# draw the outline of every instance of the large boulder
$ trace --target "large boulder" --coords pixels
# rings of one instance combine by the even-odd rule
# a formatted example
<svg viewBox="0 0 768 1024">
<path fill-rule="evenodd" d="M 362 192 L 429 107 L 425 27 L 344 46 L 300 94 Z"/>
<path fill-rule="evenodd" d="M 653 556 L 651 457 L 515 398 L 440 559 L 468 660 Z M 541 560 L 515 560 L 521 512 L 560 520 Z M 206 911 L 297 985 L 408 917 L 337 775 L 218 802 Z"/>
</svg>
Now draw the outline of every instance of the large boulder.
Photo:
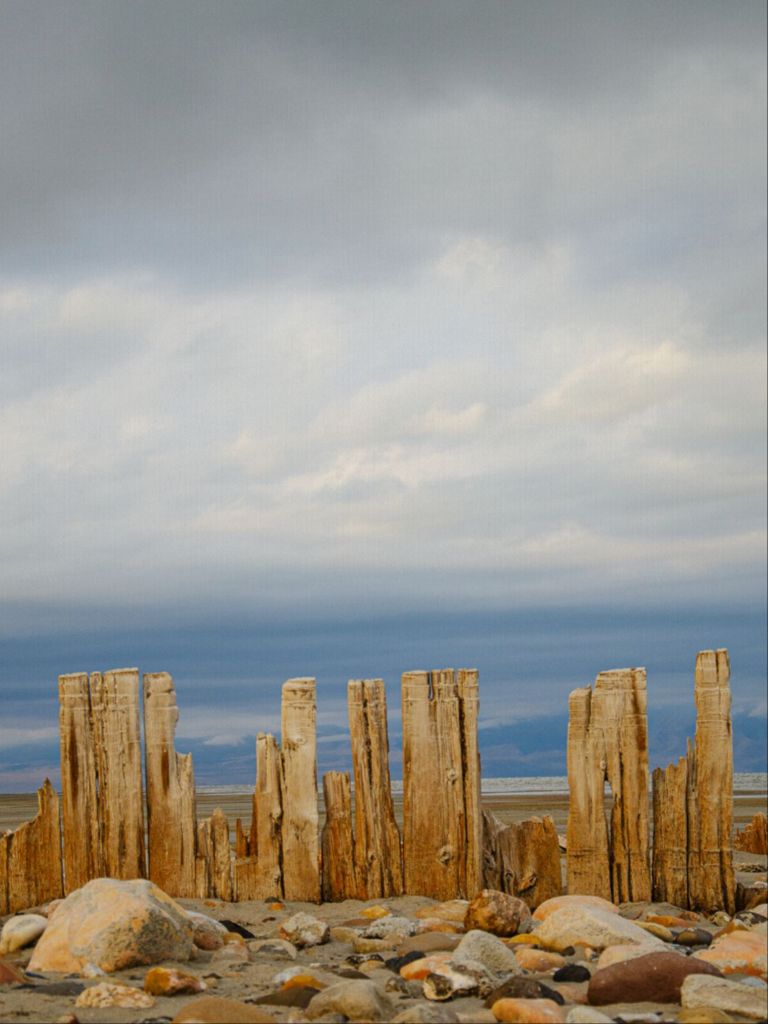
<svg viewBox="0 0 768 1024">
<path fill-rule="evenodd" d="M 187 961 L 192 954 L 195 927 L 182 907 L 148 880 L 125 881 L 104 878 L 93 880 L 71 894 L 57 907 L 35 949 L 28 970 L 77 973 L 90 964 L 108 973 L 135 965 L 154 964 L 164 960 Z"/>
<path fill-rule="evenodd" d="M 584 945 L 601 950 L 611 945 L 628 944 L 645 945 L 663 950 L 666 946 L 661 940 L 617 914 L 594 906 L 581 904 L 564 906 L 550 913 L 536 930 L 535 934 L 541 945 L 559 952 L 570 946 Z"/>
<path fill-rule="evenodd" d="M 591 1005 L 605 1005 L 624 1002 L 640 1002 L 679 1003 L 681 986 L 688 976 L 694 974 L 704 974 L 720 976 L 719 970 L 711 965 L 671 952 L 662 951 L 618 963 L 596 971 L 589 982 L 588 1000 Z"/>
</svg>

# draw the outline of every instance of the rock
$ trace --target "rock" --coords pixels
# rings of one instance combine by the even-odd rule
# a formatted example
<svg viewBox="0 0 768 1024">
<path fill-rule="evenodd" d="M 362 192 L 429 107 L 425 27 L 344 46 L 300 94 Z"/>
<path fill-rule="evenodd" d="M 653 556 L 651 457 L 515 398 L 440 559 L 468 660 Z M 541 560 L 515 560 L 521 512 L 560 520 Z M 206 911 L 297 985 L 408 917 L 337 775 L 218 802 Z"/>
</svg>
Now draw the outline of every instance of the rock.
<svg viewBox="0 0 768 1024">
<path fill-rule="evenodd" d="M 670 943 L 674 941 L 674 937 L 669 928 L 655 922 L 639 920 L 635 922 L 637 926 L 665 942 Z"/>
<path fill-rule="evenodd" d="M 526 903 L 521 899 L 496 890 L 484 889 L 472 900 L 467 909 L 464 924 L 465 930 L 479 929 L 500 936 L 512 936 L 520 932 L 525 932 L 530 929 L 531 913 Z"/>
<path fill-rule="evenodd" d="M 543 973 L 555 970 L 565 964 L 564 958 L 559 954 L 531 948 L 521 947 L 515 953 L 519 965 L 522 969 L 534 973 Z"/>
<path fill-rule="evenodd" d="M 631 959 L 596 971 L 590 981 L 587 996 L 591 1005 L 605 1005 L 622 1002 L 643 1002 L 676 1003 L 680 1001 L 680 987 L 689 974 L 720 974 L 709 966 L 695 962 L 694 958 L 667 952 L 659 952 Z M 702 965 L 708 969 L 701 971 Z"/>
<path fill-rule="evenodd" d="M 356 938 L 360 938 L 359 933 L 355 928 L 343 925 L 330 927 L 330 941 L 335 942 L 352 944 Z"/>
<path fill-rule="evenodd" d="M 425 954 L 438 951 L 454 950 L 463 939 L 460 935 L 435 932 L 419 934 L 406 938 L 397 948 L 398 955 L 403 956 L 416 951 L 425 953 Z"/>
<path fill-rule="evenodd" d="M 453 960 L 453 954 L 446 952 L 424 956 L 405 964 L 400 970 L 400 976 L 409 981 L 423 981 L 431 973 L 439 970 Z"/>
<path fill-rule="evenodd" d="M 352 942 L 353 949 L 357 953 L 377 953 L 394 951 L 395 947 L 399 946 L 404 936 L 395 934 L 396 935 L 381 939 L 371 939 L 356 935 Z"/>
<path fill-rule="evenodd" d="M 593 907 L 618 914 L 620 908 L 615 904 L 598 896 L 574 894 L 575 895 L 563 895 L 550 898 L 539 905 L 533 912 L 533 919 L 543 921 L 553 912 L 564 907 L 579 906 Z"/>
<path fill-rule="evenodd" d="M 439 903 L 431 904 L 416 911 L 414 915 L 417 919 L 438 918 L 456 923 L 463 924 L 469 904 L 469 900 L 459 899 L 455 899 Z"/>
<path fill-rule="evenodd" d="M 587 996 L 588 982 L 568 982 L 557 984 L 552 991 L 561 996 L 565 1004 L 574 1004 L 585 1005 L 588 1001 Z"/>
<path fill-rule="evenodd" d="M 583 905 L 569 905 L 551 912 L 538 928 L 536 934 L 541 944 L 556 951 L 563 951 L 566 947 L 581 944 L 601 950 L 611 945 L 624 944 L 653 945 L 663 949 L 663 942 L 617 914 L 600 908 Z"/>
<path fill-rule="evenodd" d="M 390 915 L 391 911 L 386 907 L 379 905 L 372 906 L 363 908 L 360 912 L 360 916 L 364 918 L 373 920 Z"/>
<path fill-rule="evenodd" d="M 683 1008 L 678 1014 L 677 1020 L 679 1024 L 731 1024 L 733 1018 L 728 1014 L 720 1010 L 713 1007 L 697 1007 L 693 1008 Z"/>
<path fill-rule="evenodd" d="M 566 1019 L 566 1024 L 613 1024 L 612 1018 L 607 1016 L 591 1007 L 581 1006 L 573 1006 L 568 1012 Z"/>
<path fill-rule="evenodd" d="M 408 964 L 423 958 L 427 955 L 422 952 L 414 950 L 403 956 L 391 958 L 385 961 L 385 967 L 399 975 L 401 969 Z M 360 969 L 365 969 L 361 967 Z"/>
<path fill-rule="evenodd" d="M 218 921 L 196 911 L 186 911 L 193 925 L 193 942 L 197 948 L 212 951 L 218 949 L 223 945 L 227 931 L 226 927 Z"/>
<path fill-rule="evenodd" d="M 696 975 L 692 975 L 683 982 L 680 1000 L 684 1008 L 708 1007 L 758 1020 L 764 1020 L 766 1016 L 766 992 L 725 978 Z"/>
<path fill-rule="evenodd" d="M 384 993 L 380 992 L 373 982 L 360 980 L 345 980 L 329 987 L 316 995 L 306 1009 L 305 1014 L 310 1021 L 332 1013 L 342 1014 L 351 1022 L 382 1022 L 391 1021 L 393 1015 L 394 1005 L 391 999 Z"/>
<path fill-rule="evenodd" d="M 48 924 L 48 918 L 38 914 L 24 914 L 9 918 L 5 923 L 0 934 L 0 955 L 12 952 L 36 941 L 45 930 Z"/>
<path fill-rule="evenodd" d="M 459 923 L 447 920 L 443 918 L 430 917 L 421 919 L 417 924 L 416 931 L 418 934 L 435 932 L 453 934 L 465 932 L 464 925 Z"/>
<path fill-rule="evenodd" d="M 76 1007 L 86 1007 L 101 1008 L 112 1007 L 135 1008 L 145 1008 L 153 1006 L 155 1002 L 153 996 L 139 989 L 125 985 L 106 982 L 102 982 L 86 989 L 78 996 L 75 1002 Z"/>
<path fill-rule="evenodd" d="M 194 925 L 183 908 L 149 881 L 140 879 L 127 881 L 102 878 L 93 880 L 69 895 L 58 908 L 36 946 L 29 965 L 29 970 L 77 973 L 89 962 L 107 973 L 134 965 L 157 963 L 164 960 L 187 961 L 192 954 Z"/>
<path fill-rule="evenodd" d="M 248 943 L 248 948 L 249 952 L 257 956 L 261 956 L 271 959 L 285 959 L 296 960 L 298 951 L 296 947 L 291 943 L 283 939 L 275 938 L 274 939 L 256 940 Z"/>
<path fill-rule="evenodd" d="M 195 975 L 189 974 L 164 967 L 154 967 L 147 972 L 144 979 L 144 991 L 156 996 L 167 996 L 179 994 L 196 993 L 205 991 L 207 987 L 204 981 Z"/>
<path fill-rule="evenodd" d="M 491 1008 L 497 1021 L 512 1024 L 553 1024 L 563 1024 L 565 1016 L 560 1006 L 551 1000 L 547 999 L 522 999 L 506 998 L 498 1001 Z"/>
<path fill-rule="evenodd" d="M 583 965 L 575 963 L 568 963 L 554 972 L 553 981 L 558 982 L 580 982 L 589 981 L 591 977 L 591 973 L 587 967 Z"/>
<path fill-rule="evenodd" d="M 320 989 L 312 986 L 298 985 L 288 988 L 281 989 L 276 992 L 269 993 L 254 1000 L 255 1004 L 298 1008 L 305 1009 Z"/>
<path fill-rule="evenodd" d="M 458 1024 L 460 1017 L 449 1007 L 443 1005 L 439 1006 L 432 1004 L 419 1003 L 404 1010 L 392 1019 L 392 1024 Z"/>
<path fill-rule="evenodd" d="M 473 930 L 466 933 L 456 947 L 453 954 L 452 961 L 458 963 L 466 960 L 479 962 L 489 971 L 500 974 L 520 974 L 520 967 L 516 954 L 499 939 L 490 933 L 478 930 Z"/>
<path fill-rule="evenodd" d="M 597 959 L 596 970 L 600 970 L 616 963 L 622 962 L 660 951 L 660 947 L 656 945 L 650 945 L 646 944 L 640 945 L 626 944 L 620 944 L 612 945 L 603 950 Z"/>
<path fill-rule="evenodd" d="M 416 932 L 416 924 L 407 918 L 387 915 L 378 919 L 364 929 L 361 934 L 363 938 L 385 938 L 393 935 L 398 936 L 400 941 Z"/>
<path fill-rule="evenodd" d="M 694 928 L 688 927 L 679 932 L 675 937 L 676 943 L 686 946 L 708 946 L 712 941 L 713 937 L 712 933 L 702 928 Z"/>
<path fill-rule="evenodd" d="M 0 958 L 0 985 L 13 984 L 24 984 L 28 983 L 28 979 L 14 965 L 7 962 Z"/>
<path fill-rule="evenodd" d="M 765 933 L 751 930 L 736 930 L 714 940 L 708 949 L 694 953 L 693 957 L 716 966 L 723 974 L 740 973 L 751 975 L 765 979 L 768 975 L 768 953 Z"/>
<path fill-rule="evenodd" d="M 276 1018 L 255 1006 L 232 999 L 214 996 L 202 996 L 188 1003 L 178 1011 L 171 1024 L 274 1024 Z"/>
<path fill-rule="evenodd" d="M 423 981 L 423 993 L 426 998 L 433 1001 L 445 1001 L 457 996 L 466 996 L 478 993 L 482 995 L 490 991 L 492 987 L 491 975 L 480 963 L 468 961 L 443 965 L 437 970 L 428 974 Z"/>
<path fill-rule="evenodd" d="M 549 999 L 560 1006 L 564 1001 L 563 997 L 548 986 L 531 977 L 513 977 L 507 979 L 500 985 L 491 991 L 486 998 L 484 1005 L 490 1009 L 495 1003 L 504 998 L 521 999 Z"/>
<path fill-rule="evenodd" d="M 299 912 L 282 923 L 279 933 L 280 937 L 290 942 L 298 948 L 304 948 L 328 942 L 330 936 L 328 924 L 307 913 Z"/>
</svg>

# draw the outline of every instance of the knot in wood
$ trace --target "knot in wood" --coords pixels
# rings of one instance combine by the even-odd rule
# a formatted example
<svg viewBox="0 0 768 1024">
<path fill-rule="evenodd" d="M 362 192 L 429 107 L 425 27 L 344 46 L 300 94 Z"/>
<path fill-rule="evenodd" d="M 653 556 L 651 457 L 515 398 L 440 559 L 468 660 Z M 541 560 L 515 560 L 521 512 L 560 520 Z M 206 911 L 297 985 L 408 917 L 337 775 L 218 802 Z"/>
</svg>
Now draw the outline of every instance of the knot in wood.
<svg viewBox="0 0 768 1024">
<path fill-rule="evenodd" d="M 437 860 L 444 865 L 447 865 L 453 858 L 453 848 L 449 845 L 445 845 L 438 851 Z"/>
<path fill-rule="evenodd" d="M 449 782 L 454 783 L 458 778 L 458 771 L 454 768 L 450 768 L 446 773 L 446 777 Z"/>
</svg>

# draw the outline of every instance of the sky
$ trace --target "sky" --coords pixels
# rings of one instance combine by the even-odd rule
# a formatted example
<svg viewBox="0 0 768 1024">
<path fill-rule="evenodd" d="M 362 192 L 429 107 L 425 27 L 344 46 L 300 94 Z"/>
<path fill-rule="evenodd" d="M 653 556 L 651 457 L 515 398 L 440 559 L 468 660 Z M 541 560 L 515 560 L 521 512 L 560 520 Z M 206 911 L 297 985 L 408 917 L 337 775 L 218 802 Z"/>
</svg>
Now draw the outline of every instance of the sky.
<svg viewBox="0 0 768 1024">
<path fill-rule="evenodd" d="M 255 732 L 279 726 L 279 685 L 293 674 L 318 677 L 322 768 L 344 761 L 346 679 L 381 675 L 387 681 L 393 737 L 397 737 L 400 672 L 417 668 L 477 666 L 481 682 L 481 741 L 497 774 L 531 774 L 516 735 L 544 734 L 538 751 L 563 751 L 567 693 L 607 668 L 646 665 L 651 707 L 691 709 L 695 652 L 726 645 L 731 655 L 738 769 L 765 769 L 766 591 L 766 9 L 762 2 L 432 2 L 185 2 L 0 0 L 0 691 L 0 790 L 31 789 L 56 762 L 56 675 L 130 665 L 173 673 L 180 702 L 179 745 L 204 760 L 207 781 L 251 781 Z M 685 745 L 683 724 L 662 753 Z"/>
</svg>

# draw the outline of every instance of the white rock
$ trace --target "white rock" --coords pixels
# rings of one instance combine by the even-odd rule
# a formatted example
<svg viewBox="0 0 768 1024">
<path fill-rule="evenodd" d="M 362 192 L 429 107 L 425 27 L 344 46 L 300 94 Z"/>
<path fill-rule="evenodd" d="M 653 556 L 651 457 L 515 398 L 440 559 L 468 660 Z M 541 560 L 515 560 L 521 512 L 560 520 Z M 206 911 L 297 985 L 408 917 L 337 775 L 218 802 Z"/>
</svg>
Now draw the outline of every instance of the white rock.
<svg viewBox="0 0 768 1024">
<path fill-rule="evenodd" d="M 329 940 L 329 928 L 328 924 L 304 912 L 300 912 L 285 920 L 280 929 L 280 937 L 290 942 L 295 946 L 301 948 L 322 944 Z"/>
<path fill-rule="evenodd" d="M 373 982 L 365 980 L 346 980 L 330 986 L 313 997 L 304 1012 L 306 1017 L 311 1020 L 335 1013 L 342 1014 L 353 1022 L 383 1022 L 392 1020 L 394 1005 L 389 996 L 379 990 Z"/>
<path fill-rule="evenodd" d="M 766 991 L 725 978 L 719 978 L 707 975 L 690 975 L 684 980 L 681 990 L 681 1003 L 684 1008 L 711 1007 L 726 1012 L 745 1016 L 757 1020 L 764 1020 L 766 1016 Z"/>
<path fill-rule="evenodd" d="M 597 1010 L 596 1008 L 588 1006 L 576 1005 L 569 1010 L 566 1019 L 566 1024 L 613 1024 L 613 1019 Z"/>
<path fill-rule="evenodd" d="M 492 972 L 508 975 L 518 975 L 522 973 L 513 950 L 495 936 L 490 933 L 479 930 L 471 930 L 464 935 L 453 952 L 452 961 L 457 964 L 465 960 L 478 961 Z"/>
<path fill-rule="evenodd" d="M 0 933 L 0 955 L 12 952 L 36 941 L 45 930 L 48 924 L 48 917 L 36 914 L 25 914 L 12 917 L 7 920 Z"/>
<path fill-rule="evenodd" d="M 360 933 L 365 938 L 384 938 L 393 934 L 400 935 L 405 938 L 415 934 L 417 929 L 417 923 L 405 917 L 393 916 L 387 916 L 376 919 Z"/>
<path fill-rule="evenodd" d="M 536 936 L 547 948 L 561 951 L 569 946 L 584 945 L 601 950 L 611 945 L 632 944 L 645 945 L 664 950 L 667 945 L 660 939 L 617 914 L 585 905 L 564 907 L 550 913 L 536 931 Z"/>
</svg>

